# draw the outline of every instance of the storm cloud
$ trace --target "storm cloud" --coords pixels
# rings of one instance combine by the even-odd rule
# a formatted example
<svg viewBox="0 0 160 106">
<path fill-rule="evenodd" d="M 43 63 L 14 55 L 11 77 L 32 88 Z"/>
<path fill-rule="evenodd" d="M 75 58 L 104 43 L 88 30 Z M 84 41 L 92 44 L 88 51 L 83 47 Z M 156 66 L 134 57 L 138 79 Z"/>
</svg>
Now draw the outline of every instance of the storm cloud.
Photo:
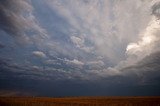
<svg viewBox="0 0 160 106">
<path fill-rule="evenodd" d="M 153 90 L 155 87 L 160 88 L 160 83 L 158 82 L 160 78 L 160 56 L 159 58 L 160 50 L 160 19 L 159 21 L 160 13 L 160 0 L 153 0 L 149 1 L 145 0 L 84 0 L 79 1 L 71 0 L 10 0 L 0 0 L 0 32 L 1 36 L 0 43 L 0 85 L 1 94 L 4 95 L 3 91 L 11 91 L 6 93 L 6 95 L 15 94 L 21 94 L 23 90 L 24 92 L 37 91 L 35 95 L 46 95 L 51 96 L 66 95 L 70 95 L 63 89 L 65 86 L 72 95 L 81 95 L 78 91 L 85 95 L 89 91 L 88 95 L 99 95 L 103 94 L 116 95 L 123 95 L 117 92 L 119 91 L 128 90 L 124 95 L 133 95 L 130 91 L 134 91 L 135 95 L 138 95 L 137 91 L 143 91 L 142 95 L 159 95 L 158 89 L 153 92 L 148 92 L 148 90 Z M 50 95 L 49 91 L 53 91 L 48 88 L 52 88 L 56 91 Z M 71 93 L 77 88 L 77 92 Z M 96 89 L 95 85 L 101 87 Z M 94 92 L 98 90 L 100 94 Z M 107 93 L 104 93 L 108 87 Z M 11 81 L 15 79 L 15 83 Z"/>
</svg>

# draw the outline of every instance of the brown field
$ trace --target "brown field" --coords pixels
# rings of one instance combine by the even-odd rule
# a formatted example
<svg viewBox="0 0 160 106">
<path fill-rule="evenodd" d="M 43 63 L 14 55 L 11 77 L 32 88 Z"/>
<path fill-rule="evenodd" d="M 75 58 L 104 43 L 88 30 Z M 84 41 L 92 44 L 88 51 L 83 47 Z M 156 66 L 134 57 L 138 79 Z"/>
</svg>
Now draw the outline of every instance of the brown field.
<svg viewBox="0 0 160 106">
<path fill-rule="evenodd" d="M 40 97 L 0 97 L 0 106 L 160 106 L 160 97 L 72 97 L 58 98 Z"/>
</svg>

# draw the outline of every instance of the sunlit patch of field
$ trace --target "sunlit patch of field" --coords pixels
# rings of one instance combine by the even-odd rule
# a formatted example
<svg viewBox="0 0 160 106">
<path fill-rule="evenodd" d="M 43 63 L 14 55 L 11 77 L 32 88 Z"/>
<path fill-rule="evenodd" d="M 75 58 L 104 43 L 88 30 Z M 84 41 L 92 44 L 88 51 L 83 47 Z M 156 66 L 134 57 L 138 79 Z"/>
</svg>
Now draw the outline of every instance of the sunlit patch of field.
<svg viewBox="0 0 160 106">
<path fill-rule="evenodd" d="M 160 97 L 70 97 L 58 98 L 40 97 L 0 97 L 0 106 L 160 106 Z"/>
</svg>

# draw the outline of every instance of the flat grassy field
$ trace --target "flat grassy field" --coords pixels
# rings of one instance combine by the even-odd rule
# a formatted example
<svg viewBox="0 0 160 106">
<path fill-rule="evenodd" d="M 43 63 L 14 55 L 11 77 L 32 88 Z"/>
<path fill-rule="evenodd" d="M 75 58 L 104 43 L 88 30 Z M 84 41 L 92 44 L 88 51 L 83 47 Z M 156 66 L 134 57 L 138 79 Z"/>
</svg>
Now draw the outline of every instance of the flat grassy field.
<svg viewBox="0 0 160 106">
<path fill-rule="evenodd" d="M 70 97 L 58 98 L 40 97 L 0 97 L 0 106 L 160 106 L 160 96 L 158 97 Z"/>
</svg>

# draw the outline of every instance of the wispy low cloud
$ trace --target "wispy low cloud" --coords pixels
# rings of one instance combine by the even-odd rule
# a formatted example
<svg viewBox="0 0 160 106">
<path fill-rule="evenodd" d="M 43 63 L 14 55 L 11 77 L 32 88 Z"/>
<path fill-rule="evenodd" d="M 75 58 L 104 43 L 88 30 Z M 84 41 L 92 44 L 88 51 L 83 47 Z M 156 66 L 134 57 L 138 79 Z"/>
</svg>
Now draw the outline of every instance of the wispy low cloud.
<svg viewBox="0 0 160 106">
<path fill-rule="evenodd" d="M 76 59 L 70 60 L 65 59 L 65 60 L 67 63 L 68 64 L 82 65 L 84 65 L 84 63 Z"/>
<path fill-rule="evenodd" d="M 44 58 L 46 58 L 45 52 L 44 54 L 42 51 L 33 51 L 33 53 L 32 54 L 37 57 Z"/>
</svg>

